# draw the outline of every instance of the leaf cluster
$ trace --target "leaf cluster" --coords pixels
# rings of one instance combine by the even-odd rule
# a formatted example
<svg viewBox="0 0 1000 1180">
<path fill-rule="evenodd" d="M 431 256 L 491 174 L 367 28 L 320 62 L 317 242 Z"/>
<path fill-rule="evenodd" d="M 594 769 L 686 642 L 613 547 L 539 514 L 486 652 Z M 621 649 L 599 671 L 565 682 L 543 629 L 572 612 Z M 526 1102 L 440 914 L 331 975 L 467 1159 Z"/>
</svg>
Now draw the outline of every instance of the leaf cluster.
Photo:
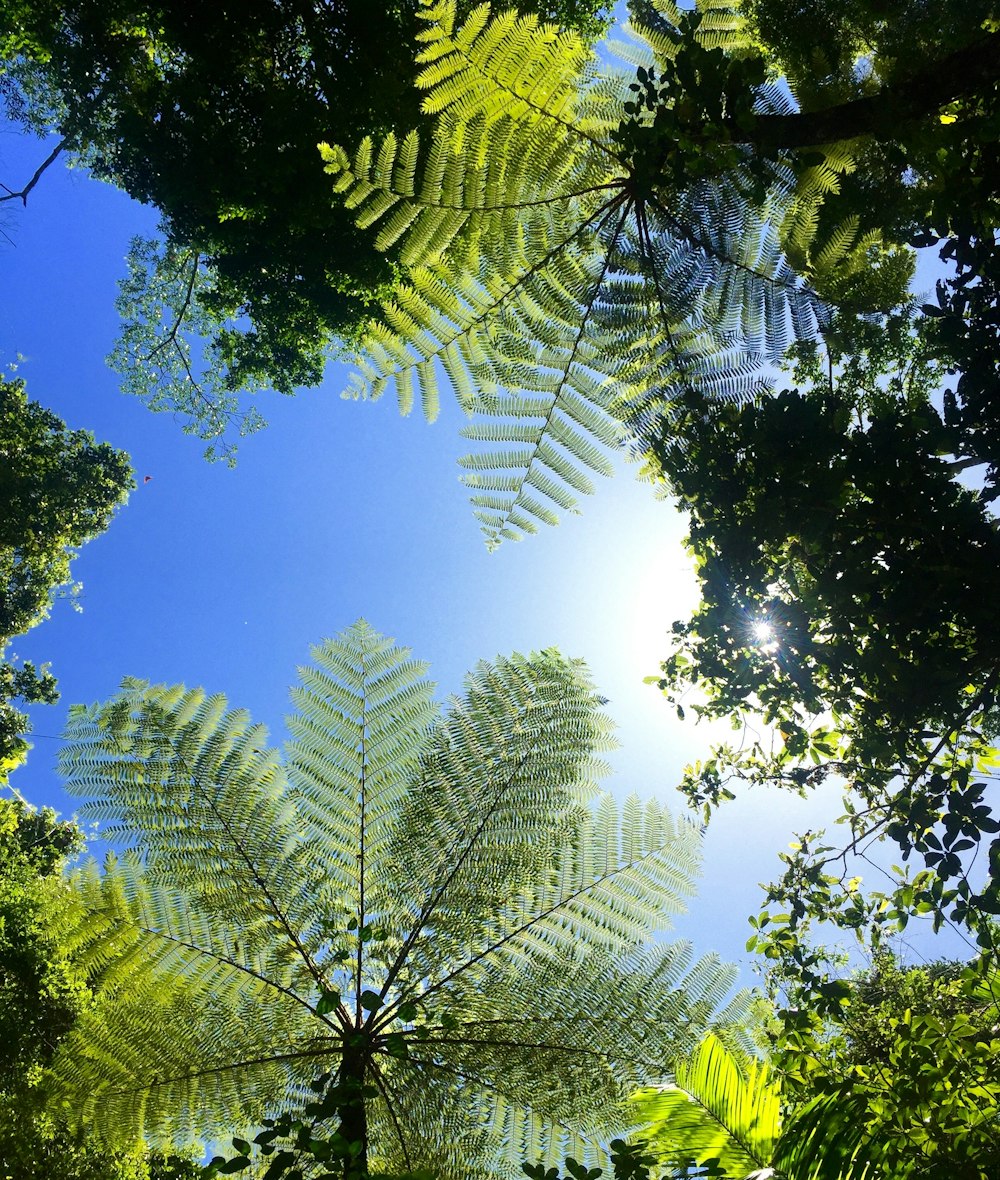
<svg viewBox="0 0 1000 1180">
<path fill-rule="evenodd" d="M 828 334 L 825 356 L 799 348 L 794 375 L 801 386 L 745 407 L 722 406 L 686 422 L 687 450 L 665 441 L 658 459 L 691 516 L 690 544 L 704 595 L 693 618 L 674 624 L 675 649 L 664 665 L 660 686 L 681 712 L 693 690 L 697 714 L 731 719 L 751 736 L 723 747 L 686 773 L 682 789 L 706 812 L 732 795 L 734 778 L 804 792 L 835 776 L 844 784 L 844 839 L 807 832 L 783 855 L 781 876 L 768 887 L 750 942 L 811 998 L 807 1006 L 820 1011 L 840 995 L 825 948 L 810 943 L 814 926 L 828 921 L 873 947 L 917 916 L 961 925 L 993 955 L 1000 825 L 989 802 L 1000 656 L 993 584 L 1000 541 L 986 499 L 956 478 L 970 456 L 965 434 L 933 400 L 940 369 L 932 334 L 914 333 L 905 316 Z M 884 842 L 897 846 L 903 863 L 888 870 L 877 855 Z M 888 876 L 883 887 L 864 889 L 860 874 L 866 867 Z"/>
<path fill-rule="evenodd" d="M 54 414 L 28 399 L 23 381 L 0 379 L 0 777 L 20 760 L 27 748 L 21 736 L 26 720 L 13 703 L 51 703 L 57 696 L 54 677 L 43 667 L 2 659 L 11 640 L 45 619 L 58 592 L 73 594 L 77 588 L 70 582 L 70 565 L 78 547 L 104 530 L 134 484 L 127 455 L 105 443 L 96 443 L 89 431 L 71 430 Z"/>
<path fill-rule="evenodd" d="M 68 860 L 83 849 L 82 833 L 74 821 L 59 821 L 51 809 L 36 810 L 17 797 L 0 799 L 0 1044 L 0 1174 L 17 1180 L 193 1180 L 201 1172 L 180 1158 L 152 1157 L 134 1143 L 110 1151 L 67 1125 L 47 1092 L 45 1071 L 59 1044 L 92 999 L 86 980 L 57 937 L 70 901 L 62 874 Z"/>
</svg>

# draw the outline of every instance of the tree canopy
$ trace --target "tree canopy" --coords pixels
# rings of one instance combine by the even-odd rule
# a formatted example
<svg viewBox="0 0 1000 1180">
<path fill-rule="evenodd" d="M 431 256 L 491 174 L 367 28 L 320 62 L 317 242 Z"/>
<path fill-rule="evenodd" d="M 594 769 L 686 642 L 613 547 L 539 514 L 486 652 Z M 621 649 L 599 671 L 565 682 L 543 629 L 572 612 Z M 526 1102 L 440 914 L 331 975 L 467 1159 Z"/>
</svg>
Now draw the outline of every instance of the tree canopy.
<svg viewBox="0 0 1000 1180">
<path fill-rule="evenodd" d="M 58 134 L 63 152 L 163 214 L 163 240 L 135 242 L 124 298 L 125 333 L 113 357 L 127 387 L 153 402 L 200 400 L 202 432 L 226 453 L 219 436 L 236 413 L 239 392 L 271 387 L 284 393 L 319 382 L 330 348 L 352 340 L 400 273 L 396 259 L 377 250 L 347 210 L 332 204 L 315 146 L 341 128 L 355 137 L 409 129 L 422 121 L 411 48 L 419 26 L 414 0 L 337 0 L 258 0 L 238 6 L 211 5 L 193 17 L 189 4 L 171 2 L 96 3 L 86 0 L 38 4 L 5 3 L 3 9 L 7 109 L 33 129 Z M 524 1 L 518 7 L 595 36 L 607 21 L 599 0 Z M 202 337 L 209 356 L 205 375 L 189 343 L 192 333 Z M 252 429 L 256 415 L 240 423 Z"/>
<path fill-rule="evenodd" d="M 81 830 L 73 821 L 59 821 L 51 809 L 36 810 L 16 796 L 0 799 L 0 1045 L 0 1173 L 11 1180 L 195 1180 L 196 1170 L 183 1158 L 150 1157 L 140 1145 L 128 1143 L 117 1150 L 108 1150 L 66 1125 L 46 1088 L 44 1072 L 65 1035 L 92 998 L 85 977 L 58 937 L 71 899 L 62 876 L 67 862 L 84 847 Z"/>
<path fill-rule="evenodd" d="M 70 564 L 78 547 L 104 530 L 134 485 L 128 456 L 105 443 L 96 443 L 89 431 L 69 429 L 57 416 L 29 399 L 22 381 L 0 379 L 0 777 L 21 759 L 26 749 L 22 736 L 24 717 L 11 702 L 51 702 L 56 699 L 56 681 L 47 669 L 3 659 L 11 640 L 27 631 L 47 616 L 57 592 L 73 594 L 76 588 L 70 581 Z"/>
<path fill-rule="evenodd" d="M 997 418 L 998 11 L 986 0 L 896 6 L 874 3 L 635 5 L 630 68 L 613 76 L 580 35 L 533 18 L 434 1 L 404 15 L 421 32 L 414 93 L 374 88 L 387 110 L 357 116 L 357 138 L 341 143 L 304 117 L 311 142 L 284 140 L 288 109 L 251 106 L 292 79 L 329 101 L 308 26 L 319 10 L 270 7 L 236 36 L 177 17 L 12 6 L 7 95 L 31 122 L 48 118 L 89 165 L 167 212 L 167 241 L 137 244 L 121 303 L 128 320 L 116 361 L 144 397 L 188 415 L 188 426 L 225 451 L 229 428 L 244 430 L 239 390 L 314 381 L 334 336 L 358 353 L 352 394 L 420 402 L 429 418 L 449 385 L 470 417 L 465 479 L 490 546 L 572 512 L 621 440 L 687 511 L 703 599 L 656 678 L 677 708 L 730 719 L 758 738 L 719 749 L 686 776 L 685 791 L 708 814 L 739 778 L 807 790 L 835 776 L 845 782 L 844 841 L 807 832 L 784 858 L 749 944 L 773 962 L 788 993 L 781 1067 L 806 1104 L 806 1138 L 838 1126 L 904 1176 L 930 1158 L 987 1173 L 981 1137 L 993 1134 L 996 1046 L 989 1006 L 1000 906 L 1000 825 L 987 795 L 998 757 Z M 622 861 L 648 825 L 665 849 L 667 823 L 656 809 L 619 816 L 548 780 L 534 711 L 550 708 L 558 758 L 583 759 L 603 733 L 578 670 L 550 655 L 497 663 L 438 721 L 408 664 L 361 625 L 320 650 L 284 763 L 245 718 L 197 694 L 128 682 L 116 701 L 76 715 L 67 765 L 139 851 L 86 882 L 80 949 L 100 980 L 96 1002 L 65 1043 L 58 1074 L 77 1107 L 132 1127 L 247 1119 L 295 1105 L 315 1083 L 314 1111 L 338 1120 L 337 1159 L 405 1168 L 442 1155 L 451 1169 L 494 1166 L 499 1142 L 556 1159 L 555 1123 L 587 1137 L 586 1107 L 614 1100 L 655 1060 L 666 1077 L 679 1027 L 635 1018 L 669 968 L 640 951 L 663 886 L 563 916 L 573 890 L 597 888 L 589 840 Z M 890 1035 L 872 1060 L 850 1039 L 821 1082 L 803 1074 L 829 1047 L 830 1028 L 873 990 L 842 980 L 812 931 L 828 920 L 875 946 L 923 914 L 973 931 L 984 953 L 953 994 L 926 980 L 896 990 L 927 1004 L 871 1000 Z M 481 808 L 496 773 L 520 750 L 552 808 Z M 922 308 L 906 295 L 915 247 L 936 245 L 951 268 Z M 854 872 L 881 840 L 898 845 L 902 862 L 874 892 Z M 240 171 L 272 137 L 290 170 Z M 475 863 L 508 883 L 516 914 L 485 893 Z M 276 1141 L 294 1124 L 276 1121 L 257 1144 L 289 1166 Z M 427 865 L 445 866 L 409 909 L 406 892 Z M 384 723 L 386 758 L 369 776 L 369 735 Z M 204 382 L 190 348 L 192 331 L 211 340 Z M 217 74 L 192 69 L 207 51 L 220 55 Z M 409 790 L 441 785 L 428 811 Z M 368 683 L 368 656 L 395 669 Z M 684 1022 L 684 1034 L 709 1021 L 710 1004 Z M 538 670 L 559 690 L 539 705 Z M 583 971 L 566 933 L 595 956 Z M 817 48 L 812 31 L 823 20 L 836 34 Z M 118 1061 L 100 1048 L 140 1045 Z"/>
</svg>

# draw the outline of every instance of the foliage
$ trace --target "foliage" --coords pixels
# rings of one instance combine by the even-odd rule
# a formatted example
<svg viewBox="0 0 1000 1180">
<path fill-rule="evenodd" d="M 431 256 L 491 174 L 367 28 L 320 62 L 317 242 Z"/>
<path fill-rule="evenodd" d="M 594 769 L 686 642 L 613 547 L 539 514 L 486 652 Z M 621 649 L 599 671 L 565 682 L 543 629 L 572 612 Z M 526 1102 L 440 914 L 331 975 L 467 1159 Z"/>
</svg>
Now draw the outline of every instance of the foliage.
<svg viewBox="0 0 1000 1180">
<path fill-rule="evenodd" d="M 649 1180 L 652 1166 L 657 1162 L 646 1152 L 642 1144 L 630 1144 L 623 1140 L 611 1140 L 608 1153 L 615 1180 Z M 565 1161 L 566 1175 L 565 1180 L 597 1180 L 605 1173 L 601 1167 L 588 1168 L 569 1156 Z M 542 1164 L 526 1163 L 522 1170 L 533 1180 L 561 1180 L 557 1166 L 546 1167 Z"/>
<path fill-rule="evenodd" d="M 905 318 L 890 318 L 827 337 L 827 357 L 800 352 L 792 373 L 797 386 L 761 404 L 715 411 L 684 427 L 694 442 L 686 452 L 666 441 L 658 461 L 691 514 L 690 543 L 701 581 L 703 602 L 690 620 L 674 624 L 675 646 L 658 683 L 683 715 L 685 702 L 700 716 L 727 717 L 747 735 L 739 746 L 723 745 L 685 775 L 684 790 L 706 813 L 731 795 L 730 781 L 737 778 L 805 792 L 834 777 L 843 784 L 846 837 L 838 844 L 807 832 L 783 855 L 784 873 L 769 889 L 751 943 L 807 989 L 820 1009 L 836 987 L 824 948 L 810 945 L 811 927 L 828 920 L 877 947 L 885 934 L 904 929 L 914 914 L 963 924 L 991 954 L 995 935 L 989 916 L 1000 908 L 997 865 L 1000 826 L 985 795 L 992 772 L 1000 650 L 993 588 L 1000 536 L 985 499 L 956 478 L 977 449 L 931 397 L 940 375 L 932 331 L 913 332 Z M 885 841 L 917 860 L 918 872 L 887 866 L 876 854 Z M 889 883 L 865 892 L 857 858 Z M 974 868 L 978 849 L 989 853 L 989 872 Z"/>
<path fill-rule="evenodd" d="M 27 746 L 20 735 L 26 720 L 12 702 L 50 703 L 56 699 L 55 678 L 43 667 L 2 659 L 11 639 L 29 630 L 48 615 L 55 594 L 62 589 L 72 595 L 78 587 L 70 583 L 70 565 L 77 547 L 104 530 L 133 485 L 127 456 L 105 443 L 97 444 L 89 432 L 68 429 L 56 415 L 28 399 L 22 381 L 0 379 L 0 780 L 22 758 Z"/>
<path fill-rule="evenodd" d="M 70 791 L 92 797 L 86 811 L 135 848 L 101 874 L 91 867 L 78 882 L 84 898 L 74 951 L 95 975 L 96 998 L 68 1038 L 55 1071 L 68 1102 L 104 1134 L 215 1134 L 299 1110 L 309 1082 L 321 1072 L 341 1143 L 353 1145 L 359 1169 L 406 1171 L 430 1165 L 440 1176 L 496 1171 L 527 1156 L 586 1149 L 587 1135 L 622 1118 L 621 1101 L 633 1086 L 657 1076 L 693 1034 L 740 1019 L 742 999 L 719 1011 L 732 973 L 711 956 L 692 963 L 688 947 L 648 942 L 681 902 L 697 863 L 698 830 L 633 797 L 620 808 L 592 784 L 611 726 L 581 665 L 550 652 L 479 665 L 443 714 L 435 705 L 421 665 L 362 622 L 314 650 L 314 665 L 301 669 L 284 757 L 266 747 L 264 730 L 216 696 L 129 681 L 111 703 L 73 711 L 63 761 Z"/>
<path fill-rule="evenodd" d="M 904 969 L 889 952 L 881 951 L 868 970 L 841 984 L 839 1004 L 829 1007 L 826 1017 L 796 1007 L 795 987 L 788 993 L 778 1026 L 777 1059 L 784 1072 L 786 1091 L 800 1111 L 793 1121 L 794 1136 L 861 1142 L 860 1156 L 871 1163 L 875 1174 L 908 1177 L 933 1173 L 971 1180 L 993 1180 L 1000 1172 L 1000 1155 L 996 1143 L 1000 1077 L 997 1072 L 997 984 L 995 968 L 946 962 Z"/>
<path fill-rule="evenodd" d="M 0 1062 L 0 1175 L 6 1180 L 178 1180 L 196 1173 L 179 1158 L 150 1157 L 133 1147 L 111 1153 L 66 1127 L 47 1104 L 43 1072 L 60 1041 L 89 1002 L 89 993 L 84 979 L 55 937 L 69 898 L 61 875 L 67 859 L 83 849 L 82 833 L 73 821 L 58 821 L 51 809 L 35 810 L 18 797 L 0 799 L 0 1042 L 4 1047 Z"/>
<path fill-rule="evenodd" d="M 326 5 L 307 0 L 249 0 L 238 7 L 212 5 L 192 21 L 190 6 L 176 2 L 54 0 L 28 5 L 6 0 L 3 13 L 8 108 L 32 129 L 58 131 L 64 152 L 163 214 L 163 242 L 137 244 L 130 257 L 131 277 L 149 296 L 140 306 L 127 308 L 125 333 L 113 357 L 127 388 L 159 405 L 149 386 L 170 397 L 212 443 L 219 443 L 214 421 L 234 399 L 265 386 L 289 393 L 297 386 L 318 384 L 333 340 L 350 339 L 397 274 L 394 262 L 378 253 L 347 212 L 331 206 L 315 146 L 338 126 L 359 137 L 421 122 L 410 46 L 417 28 L 414 0 L 352 0 Z M 595 37 L 607 22 L 599 0 L 522 0 L 521 7 Z M 208 364 L 194 388 L 185 381 L 184 367 L 199 368 L 191 336 L 204 339 Z M 190 278 L 197 289 L 184 295 Z"/>
<path fill-rule="evenodd" d="M 743 1060 L 709 1036 L 677 1074 L 675 1085 L 635 1096 L 643 1149 L 671 1168 L 705 1167 L 710 1175 L 732 1177 L 779 1175 L 784 1180 L 861 1180 L 865 1177 L 943 1175 L 970 1180 L 993 1180 L 1000 1164 L 995 1138 L 999 1091 L 996 1067 L 996 1005 L 989 980 L 948 968 L 902 970 L 884 953 L 875 968 L 844 987 L 849 999 L 841 1009 L 839 1030 L 813 1020 L 811 1038 L 799 1031 L 782 1040 L 778 1061 L 792 1070 L 781 1075 L 755 1059 Z M 789 1030 L 796 1014 L 786 1012 Z"/>
<path fill-rule="evenodd" d="M 466 458 L 475 508 L 491 545 L 551 522 L 602 467 L 602 449 L 618 434 L 655 459 L 670 442 L 690 443 L 684 429 L 724 398 L 750 399 L 762 389 L 753 366 L 782 350 L 789 325 L 800 341 L 832 327 L 819 296 L 850 314 L 887 309 L 901 300 L 913 263 L 907 244 L 936 224 L 965 262 L 996 221 L 991 129 L 996 77 L 996 36 L 977 5 L 966 6 L 937 58 L 933 30 L 921 29 L 926 55 L 906 64 L 880 58 L 869 75 L 850 59 L 854 90 L 810 89 L 791 76 L 801 107 L 765 76 L 782 65 L 781 52 L 761 53 L 763 33 L 741 26 L 738 12 L 724 4 L 687 14 L 668 4 L 639 8 L 636 81 L 597 75 L 571 37 L 539 36 L 527 22 L 478 12 L 463 26 L 442 3 L 429 6 L 419 84 L 427 89 L 425 108 L 439 116 L 424 159 L 415 138 L 364 141 L 354 154 L 339 146 L 324 151 L 338 188 L 362 225 L 379 228 L 376 244 L 399 246 L 412 269 L 363 339 L 356 390 L 377 396 L 393 384 L 405 412 L 418 389 L 430 416 L 436 412 L 439 364 L 465 408 L 482 418 L 467 433 L 494 448 Z M 938 310 L 937 352 L 945 365 L 973 364 L 970 343 L 996 331 L 989 284 L 970 270 Z M 950 400 L 945 424 L 987 461 L 991 362 L 981 358 Z M 871 153 L 892 157 L 889 171 L 867 167 Z M 919 25 L 922 6 L 912 5 L 906 22 Z M 942 193 L 963 168 L 967 183 Z M 903 199 L 917 201 L 903 219 Z"/>
<path fill-rule="evenodd" d="M 87 103 L 109 111 L 117 146 L 108 173 L 170 213 L 169 244 L 138 244 L 129 291 L 139 296 L 115 362 L 154 405 L 177 407 L 218 452 L 232 454 L 227 431 L 256 429 L 256 413 L 243 420 L 239 390 L 316 380 L 332 334 L 360 348 L 360 390 L 394 384 L 405 411 L 418 385 L 427 413 L 436 413 L 439 361 L 465 408 L 483 415 L 470 433 L 496 449 L 468 460 L 476 510 L 492 544 L 552 521 L 606 464 L 601 450 L 624 434 L 640 451 L 673 426 L 678 401 L 753 394 L 755 367 L 783 350 L 790 312 L 796 337 L 827 321 L 817 295 L 853 311 L 887 307 L 900 298 L 912 264 L 905 243 L 937 232 L 968 261 L 993 248 L 996 52 L 990 4 L 943 5 L 943 18 L 914 3 L 891 29 L 877 6 L 856 3 L 837 16 L 844 50 L 833 65 L 806 50 L 801 19 L 774 34 L 768 0 L 752 5 L 748 25 L 734 3 L 713 3 L 692 14 L 671 3 L 637 6 L 635 25 L 646 46 L 629 50 L 638 74 L 599 76 L 580 36 L 513 14 L 459 13 L 447 2 L 403 12 L 399 46 L 426 16 L 420 58 L 428 152 L 403 130 L 418 123 L 411 67 L 395 69 L 389 86 L 352 86 L 343 121 L 371 133 L 356 151 L 330 147 L 325 156 L 345 201 L 330 212 L 305 154 L 325 131 L 304 112 L 298 89 L 315 85 L 309 70 L 325 66 L 319 109 L 343 64 L 326 60 L 342 29 L 317 53 L 316 15 L 286 4 L 279 15 L 261 0 L 265 12 L 235 32 L 207 21 L 175 29 L 171 12 L 106 27 L 86 7 L 67 33 L 48 7 L 38 19 L 68 55 L 60 77 L 82 73 L 71 104 L 94 124 Z M 956 415 L 975 416 L 988 401 L 989 369 L 973 366 L 974 344 L 991 331 L 990 293 L 967 275 L 939 306 L 946 357 L 977 369 L 956 393 Z M 194 373 L 184 321 L 211 334 L 205 382 Z M 243 150 L 251 124 L 254 167 L 223 169 L 235 192 L 221 200 L 218 160 Z M 283 151 L 281 168 L 261 175 L 258 156 L 273 134 Z M 263 65 L 246 40 L 269 28 L 275 51 Z M 209 147 L 187 140 L 209 109 L 216 113 Z M 923 52 L 914 59 L 897 52 L 902 28 Z M 149 108 L 116 123 L 115 102 L 128 111 L 139 95 Z M 191 73 L 207 45 L 213 47 L 213 70 Z M 356 32 L 363 64 L 374 24 Z M 798 102 L 766 76 L 784 71 Z M 304 129 L 292 145 L 285 108 Z M 158 186 L 181 190 L 173 204 L 157 197 Z M 348 281 L 355 256 L 369 269 Z M 386 58 L 381 26 L 373 59 Z"/>
<path fill-rule="evenodd" d="M 58 908 L 58 875 L 66 857 L 83 847 L 80 833 L 73 823 L 58 823 L 52 811 L 35 812 L 16 798 L 0 800 L 0 863 L 4 885 L 0 899 L 0 936 L 2 940 L 2 976 L 0 980 L 0 1031 L 4 1052 L 0 1073 L 0 1089 L 8 1093 L 20 1079 L 28 1078 L 39 1062 L 45 1060 L 81 1008 L 82 994 L 79 982 L 46 930 L 46 912 Z"/>
<path fill-rule="evenodd" d="M 873 226 L 846 207 L 831 222 L 827 199 L 842 189 L 841 177 L 858 169 L 852 143 L 862 135 L 905 156 L 913 136 L 941 126 L 941 108 L 976 86 L 991 94 L 995 71 L 994 38 L 961 24 L 974 43 L 955 52 L 967 69 L 960 83 L 917 86 L 946 75 L 949 61 L 922 61 L 916 78 L 884 72 L 884 87 L 835 108 L 797 109 L 785 89 L 766 80 L 767 61 L 744 34 L 735 10 L 713 5 L 711 22 L 667 4 L 641 10 L 637 28 L 647 45 L 633 82 L 597 73 L 573 37 L 539 36 L 529 22 L 479 11 L 459 26 L 448 4 L 431 4 L 420 58 L 426 110 L 438 114 L 433 141 L 422 158 L 416 138 L 364 141 L 354 155 L 341 147 L 324 149 L 329 169 L 360 225 L 378 227 L 377 245 L 398 247 L 411 270 L 364 337 L 355 390 L 377 396 L 393 384 L 405 413 L 418 387 L 430 417 L 436 412 L 439 363 L 465 408 L 482 418 L 466 433 L 496 448 L 466 459 L 476 512 L 492 545 L 552 521 L 603 466 L 602 448 L 623 432 L 636 449 L 656 455 L 663 439 L 688 443 L 684 427 L 721 400 L 751 398 L 762 391 L 754 367 L 783 351 L 789 326 L 798 340 L 830 327 L 820 296 L 853 313 L 887 308 L 901 300 L 913 263 L 896 221 Z M 952 154 L 960 154 L 977 133 L 952 116 Z M 988 216 L 991 198 L 986 190 L 978 207 Z"/>
<path fill-rule="evenodd" d="M 338 146 L 323 149 L 335 187 L 363 224 L 378 228 L 376 244 L 396 246 L 410 270 L 363 338 L 354 394 L 377 396 L 392 386 L 405 413 L 418 389 L 428 415 L 437 412 L 439 366 L 474 421 L 463 433 L 485 447 L 463 460 L 476 514 L 491 546 L 552 522 L 590 487 L 589 473 L 609 470 L 606 450 L 624 431 L 642 442 L 685 399 L 747 398 L 758 388 L 760 356 L 780 357 L 786 344 L 786 317 L 796 333 L 810 333 L 823 310 L 783 257 L 774 227 L 792 196 L 785 173 L 735 150 L 679 179 L 649 161 L 648 120 L 635 101 L 622 106 L 628 76 L 599 76 L 580 41 L 507 13 L 491 18 L 484 7 L 460 25 L 450 4 L 427 5 L 419 84 L 426 89 L 425 109 L 437 115 L 434 138 L 424 152 L 415 137 L 363 142 L 354 154 Z M 675 54 L 697 47 L 696 25 L 678 11 L 670 33 Z M 764 110 L 784 110 L 788 102 L 779 87 L 761 84 L 746 101 Z M 632 92 L 656 81 L 644 67 Z"/>
<path fill-rule="evenodd" d="M 841 177 L 835 191 L 827 193 L 818 216 L 828 225 L 855 220 L 861 235 L 880 228 L 890 239 L 924 247 L 938 245 L 947 273 L 937 283 L 937 300 L 922 309 L 936 320 L 939 355 L 959 377 L 946 396 L 946 422 L 962 430 L 968 447 L 987 468 L 985 478 L 991 490 L 997 487 L 996 359 L 998 354 L 997 276 L 1000 272 L 995 233 L 1000 215 L 1000 111 L 996 81 L 997 9 L 989 0 L 961 0 L 934 5 L 908 4 L 889 8 L 862 0 L 842 5 L 813 0 L 806 6 L 781 0 L 748 0 L 747 11 L 754 34 L 769 56 L 785 72 L 794 91 L 808 104 L 843 112 L 870 104 L 878 93 L 898 92 L 898 102 L 885 115 L 893 121 L 888 134 L 878 134 L 853 146 L 856 167 Z M 936 117 L 912 118 L 914 103 L 926 111 L 928 99 L 939 100 Z M 813 32 L 818 26 L 832 31 L 818 47 Z"/>
</svg>

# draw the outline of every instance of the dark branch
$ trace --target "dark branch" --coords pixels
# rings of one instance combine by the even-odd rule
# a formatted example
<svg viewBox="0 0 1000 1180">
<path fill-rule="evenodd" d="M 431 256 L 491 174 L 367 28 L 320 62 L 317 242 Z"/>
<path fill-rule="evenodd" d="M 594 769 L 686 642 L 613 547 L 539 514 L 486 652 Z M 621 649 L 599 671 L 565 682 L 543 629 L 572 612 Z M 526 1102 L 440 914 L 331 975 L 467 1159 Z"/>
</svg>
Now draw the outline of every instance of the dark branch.
<svg viewBox="0 0 1000 1180">
<path fill-rule="evenodd" d="M 58 157 L 62 153 L 67 141 L 62 139 L 37 169 L 24 187 L 16 192 L 0 182 L 0 186 L 5 190 L 5 195 L 0 195 L 0 202 L 16 199 L 20 199 L 26 207 L 28 195 L 37 184 L 44 173 Z"/>
<path fill-rule="evenodd" d="M 1000 80 L 1000 34 L 993 34 L 925 66 L 875 94 L 820 110 L 787 115 L 758 115 L 746 130 L 733 123 L 725 124 L 734 142 L 749 144 L 766 152 L 784 149 L 799 149 L 867 136 L 879 139 L 898 139 L 901 126 L 927 117 L 952 102 L 979 93 L 989 93 Z"/>
</svg>

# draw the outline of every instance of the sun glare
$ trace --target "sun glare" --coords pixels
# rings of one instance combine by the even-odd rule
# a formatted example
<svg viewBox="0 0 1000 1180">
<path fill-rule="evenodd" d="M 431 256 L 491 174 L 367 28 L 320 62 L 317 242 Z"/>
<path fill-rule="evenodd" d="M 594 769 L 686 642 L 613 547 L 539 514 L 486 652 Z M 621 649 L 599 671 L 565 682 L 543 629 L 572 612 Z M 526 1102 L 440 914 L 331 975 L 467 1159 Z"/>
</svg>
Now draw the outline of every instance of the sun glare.
<svg viewBox="0 0 1000 1180">
<path fill-rule="evenodd" d="M 761 649 L 765 651 L 772 651 L 777 645 L 776 635 L 773 625 L 765 619 L 758 619 L 751 624 L 751 633 L 754 643 Z"/>
</svg>

